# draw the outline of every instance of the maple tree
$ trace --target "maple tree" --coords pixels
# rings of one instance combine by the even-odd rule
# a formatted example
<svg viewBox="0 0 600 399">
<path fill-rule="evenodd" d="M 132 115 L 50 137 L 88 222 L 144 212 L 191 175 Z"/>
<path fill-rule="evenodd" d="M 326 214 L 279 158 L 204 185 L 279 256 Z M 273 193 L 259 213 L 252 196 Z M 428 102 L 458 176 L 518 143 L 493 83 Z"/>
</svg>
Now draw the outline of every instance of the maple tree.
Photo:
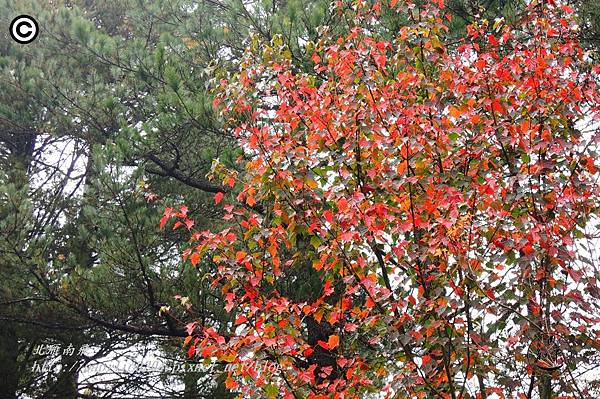
<svg viewBox="0 0 600 399">
<path fill-rule="evenodd" d="M 266 43 L 254 38 L 236 76 L 221 80 L 216 104 L 244 150 L 242 175 L 215 162 L 211 176 L 232 190 L 215 194 L 215 204 L 222 204 L 229 226 L 221 231 L 194 231 L 186 208 L 166 210 L 160 225 L 175 217 L 174 229 L 185 225 L 191 232 L 191 244 L 183 258 L 194 266 L 205 256 L 215 263 L 210 276 L 236 319 L 230 335 L 222 335 L 208 325 L 190 322 L 185 342 L 189 355 L 229 364 L 226 386 L 246 397 L 323 398 L 402 397 L 594 397 L 593 386 L 577 373 L 598 366 L 597 352 L 600 342 L 598 269 L 578 245 L 591 237 L 598 210 L 597 124 L 599 119 L 597 78 L 600 70 L 578 44 L 576 16 L 570 7 L 558 1 L 532 2 L 514 23 L 481 21 L 468 26 L 468 35 L 451 48 L 445 44 L 448 18 L 442 0 L 425 4 L 391 0 L 387 2 L 337 2 L 338 9 L 351 10 L 353 25 L 345 36 L 328 35 L 305 46 L 313 50 L 314 71 L 300 72 L 280 39 Z M 391 41 L 376 34 L 382 7 L 405 16 L 408 21 Z"/>
</svg>

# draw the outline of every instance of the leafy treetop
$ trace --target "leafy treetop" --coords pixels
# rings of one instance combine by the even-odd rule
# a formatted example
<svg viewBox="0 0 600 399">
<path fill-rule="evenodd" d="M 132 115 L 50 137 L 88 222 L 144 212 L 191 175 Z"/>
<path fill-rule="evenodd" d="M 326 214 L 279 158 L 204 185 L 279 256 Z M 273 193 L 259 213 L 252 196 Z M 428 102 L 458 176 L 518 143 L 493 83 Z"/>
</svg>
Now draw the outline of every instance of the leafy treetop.
<svg viewBox="0 0 600 399">
<path fill-rule="evenodd" d="M 483 398 L 495 393 L 501 397 L 594 396 L 586 385 L 572 376 L 591 361 L 590 353 L 599 346 L 597 269 L 580 257 L 577 244 L 589 236 L 589 227 L 599 208 L 594 124 L 598 124 L 598 68 L 579 44 L 573 10 L 558 1 L 533 2 L 512 24 L 483 21 L 468 26 L 468 34 L 452 52 L 444 45 L 448 19 L 441 1 L 426 4 L 392 0 L 388 2 L 338 2 L 338 8 L 352 7 L 354 25 L 346 35 L 330 35 L 305 45 L 313 49 L 314 71 L 300 73 L 277 35 L 269 44 L 253 40 L 237 76 L 222 80 L 217 105 L 245 151 L 245 174 L 238 176 L 215 161 L 212 176 L 238 191 L 214 195 L 231 224 L 222 231 L 194 231 L 184 257 L 194 265 L 208 255 L 216 265 L 210 274 L 235 316 L 235 333 L 226 337 L 196 322 L 188 324 L 188 354 L 231 364 L 227 385 L 245 397 L 326 398 L 401 397 Z M 381 11 L 400 13 L 409 20 L 390 41 L 376 34 Z M 162 224 L 175 217 L 181 226 L 188 221 L 186 212 L 167 209 Z M 313 282 L 310 290 L 300 290 L 302 280 Z"/>
</svg>

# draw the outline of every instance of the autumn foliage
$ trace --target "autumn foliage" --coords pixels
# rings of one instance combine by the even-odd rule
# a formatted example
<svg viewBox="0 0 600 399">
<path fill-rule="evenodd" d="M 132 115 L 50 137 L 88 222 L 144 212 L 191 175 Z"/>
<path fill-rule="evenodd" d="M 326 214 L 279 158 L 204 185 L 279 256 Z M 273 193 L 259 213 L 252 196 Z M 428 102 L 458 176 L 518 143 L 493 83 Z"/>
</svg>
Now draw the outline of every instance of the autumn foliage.
<svg viewBox="0 0 600 399">
<path fill-rule="evenodd" d="M 555 1 L 535 2 L 513 21 L 483 21 L 468 27 L 468 36 L 450 44 L 442 0 L 424 6 L 393 0 L 389 2 L 351 2 L 354 23 L 342 37 L 325 32 L 319 42 L 307 44 L 315 69 L 302 72 L 276 38 L 270 44 L 253 40 L 237 76 L 222 80 L 216 104 L 244 150 L 240 175 L 215 162 L 213 178 L 236 193 L 217 193 L 214 202 L 222 204 L 229 226 L 222 231 L 195 231 L 185 212 L 167 210 L 163 224 L 172 216 L 192 230 L 191 245 L 183 257 L 194 266 L 203 259 L 213 262 L 211 277 L 236 320 L 227 332 L 197 323 L 188 324 L 188 354 L 230 364 L 227 387 L 249 398 L 357 398 L 372 397 L 418 398 L 517 397 L 592 397 L 584 381 L 573 376 L 590 361 L 600 344 L 598 272 L 578 245 L 587 239 L 598 210 L 598 166 L 595 156 L 599 66 L 593 65 L 576 40 L 576 17 L 570 8 Z M 380 14 L 392 10 L 407 21 L 391 40 L 378 33 Z M 339 2 L 340 11 L 351 3 Z"/>
</svg>

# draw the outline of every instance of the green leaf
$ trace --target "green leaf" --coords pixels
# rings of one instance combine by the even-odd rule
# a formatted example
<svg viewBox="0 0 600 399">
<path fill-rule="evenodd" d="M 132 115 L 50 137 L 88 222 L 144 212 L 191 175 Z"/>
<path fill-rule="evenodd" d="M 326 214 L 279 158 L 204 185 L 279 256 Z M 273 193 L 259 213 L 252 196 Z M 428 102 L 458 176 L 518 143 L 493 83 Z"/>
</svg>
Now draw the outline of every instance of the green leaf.
<svg viewBox="0 0 600 399">
<path fill-rule="evenodd" d="M 310 244 L 316 249 L 318 249 L 321 244 L 321 240 L 318 236 L 314 235 L 313 235 L 310 240 Z"/>
<path fill-rule="evenodd" d="M 273 384 L 269 384 L 264 387 L 265 396 L 270 399 L 273 399 L 277 397 L 279 393 L 279 389 L 274 385 Z"/>
</svg>

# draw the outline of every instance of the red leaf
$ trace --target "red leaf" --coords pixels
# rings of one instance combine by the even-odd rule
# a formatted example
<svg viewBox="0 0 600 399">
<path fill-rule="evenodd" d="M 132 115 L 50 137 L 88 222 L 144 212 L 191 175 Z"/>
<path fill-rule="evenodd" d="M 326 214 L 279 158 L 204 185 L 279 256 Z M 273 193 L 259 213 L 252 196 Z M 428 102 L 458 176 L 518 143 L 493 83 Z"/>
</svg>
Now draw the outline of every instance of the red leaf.
<svg viewBox="0 0 600 399">
<path fill-rule="evenodd" d="M 195 345 L 191 345 L 188 350 L 187 353 L 188 357 L 191 358 L 195 355 L 196 350 L 196 346 Z"/>
<path fill-rule="evenodd" d="M 223 192 L 219 192 L 215 194 L 214 198 L 215 204 L 219 204 L 223 198 L 224 197 L 224 193 Z"/>
<path fill-rule="evenodd" d="M 495 293 L 491 289 L 487 289 L 486 291 L 485 289 L 486 297 L 487 295 L 490 299 L 494 300 L 496 297 L 495 298 Z"/>
<path fill-rule="evenodd" d="M 349 209 L 347 200 L 343 198 L 342 198 L 337 201 L 337 207 L 340 212 L 344 212 L 348 210 Z"/>
<path fill-rule="evenodd" d="M 327 222 L 332 223 L 333 221 L 333 213 L 329 210 L 327 210 L 323 212 L 323 216 Z"/>
<path fill-rule="evenodd" d="M 328 343 L 321 340 L 318 340 L 317 344 L 323 348 L 329 350 L 330 348 Z"/>
<path fill-rule="evenodd" d="M 500 100 L 496 99 L 495 98 L 492 102 L 492 109 L 495 113 L 496 112 L 503 114 L 505 111 L 505 110 Z"/>
<path fill-rule="evenodd" d="M 233 188 L 235 184 L 235 179 L 232 177 L 228 177 L 224 180 L 224 184 L 225 184 Z"/>
<path fill-rule="evenodd" d="M 172 215 L 172 213 L 173 209 L 169 207 L 166 207 L 163 215 L 161 219 L 160 220 L 160 229 L 163 229 L 167 221 Z"/>
</svg>

